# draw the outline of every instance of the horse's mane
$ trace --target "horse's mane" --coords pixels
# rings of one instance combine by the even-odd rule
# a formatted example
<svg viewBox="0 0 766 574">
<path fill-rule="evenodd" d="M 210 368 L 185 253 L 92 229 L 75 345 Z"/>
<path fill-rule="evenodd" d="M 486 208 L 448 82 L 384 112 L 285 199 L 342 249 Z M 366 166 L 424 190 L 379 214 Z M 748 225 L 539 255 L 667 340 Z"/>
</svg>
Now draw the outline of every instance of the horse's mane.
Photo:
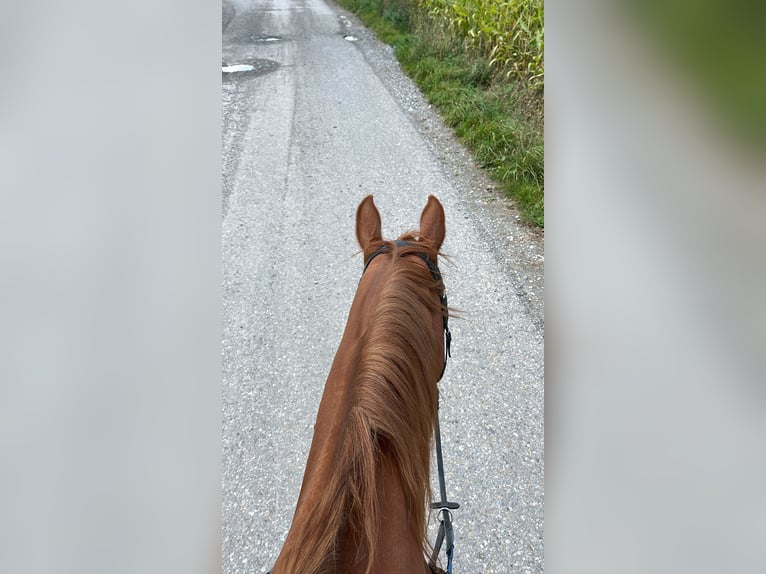
<svg viewBox="0 0 766 574">
<path fill-rule="evenodd" d="M 359 347 L 348 392 L 348 407 L 334 458 L 334 470 L 308 520 L 294 526 L 300 545 L 283 557 L 286 572 L 308 574 L 332 572 L 341 536 L 352 533 L 359 550 L 354 570 L 371 573 L 378 545 L 378 520 L 384 501 L 378 499 L 381 485 L 377 484 L 376 469 L 381 464 L 401 477 L 406 507 L 409 513 L 408 536 L 421 540 L 425 551 L 428 546 L 426 539 L 426 504 L 430 502 L 430 452 L 437 408 L 438 392 L 436 383 L 442 368 L 441 348 L 431 329 L 433 311 L 440 311 L 439 292 L 441 286 L 417 257 L 402 257 L 408 253 L 423 252 L 435 259 L 427 244 L 415 243 L 401 247 L 391 242 L 381 242 L 391 246 L 392 265 L 376 309 L 372 311 L 367 329 Z M 408 233 L 401 238 L 412 240 L 417 236 Z"/>
</svg>

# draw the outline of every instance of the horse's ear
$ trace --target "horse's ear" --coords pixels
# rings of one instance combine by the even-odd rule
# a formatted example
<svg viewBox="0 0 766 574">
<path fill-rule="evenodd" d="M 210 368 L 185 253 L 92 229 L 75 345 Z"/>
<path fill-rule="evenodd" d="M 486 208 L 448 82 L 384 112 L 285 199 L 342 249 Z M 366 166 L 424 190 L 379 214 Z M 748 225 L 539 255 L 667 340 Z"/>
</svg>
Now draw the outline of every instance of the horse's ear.
<svg viewBox="0 0 766 574">
<path fill-rule="evenodd" d="M 382 240 L 381 233 L 381 221 L 379 213 L 374 203 L 372 195 L 369 195 L 362 200 L 357 210 L 356 217 L 356 233 L 359 244 L 366 256 L 369 246 L 374 242 L 378 242 Z"/>
<path fill-rule="evenodd" d="M 428 201 L 421 215 L 420 222 L 420 236 L 427 241 L 431 242 L 435 251 L 439 251 L 446 233 L 444 211 L 442 205 L 435 196 L 429 195 Z"/>
</svg>

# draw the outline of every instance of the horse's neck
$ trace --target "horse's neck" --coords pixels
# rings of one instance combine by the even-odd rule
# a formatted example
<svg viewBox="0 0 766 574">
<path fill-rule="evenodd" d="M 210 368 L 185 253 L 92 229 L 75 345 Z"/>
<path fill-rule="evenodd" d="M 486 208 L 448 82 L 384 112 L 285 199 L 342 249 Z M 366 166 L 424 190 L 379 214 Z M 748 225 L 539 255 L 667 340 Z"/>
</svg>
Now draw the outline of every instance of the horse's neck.
<svg viewBox="0 0 766 574">
<path fill-rule="evenodd" d="M 322 456 L 334 450 L 341 439 L 342 428 L 350 405 L 350 385 L 356 363 L 356 359 L 362 340 L 362 334 L 368 321 L 365 310 L 373 306 L 368 302 L 378 298 L 383 285 L 375 285 L 363 294 L 357 293 L 352 305 L 343 335 L 326 381 L 315 422 L 312 442 L 304 474 L 304 478 L 296 509 L 296 518 L 301 509 L 302 503 L 316 496 L 327 473 L 335 471 Z"/>
<path fill-rule="evenodd" d="M 379 535 L 377 549 L 372 571 L 376 574 L 424 574 L 426 570 L 421 542 L 410 538 L 409 510 L 406 504 L 398 470 L 392 464 L 383 464 L 379 458 L 376 462 L 376 482 L 378 486 L 378 515 L 366 517 L 377 522 Z M 346 407 L 344 403 L 350 368 L 341 360 L 335 360 L 326 384 L 317 419 L 303 482 L 293 521 L 305 520 L 315 507 L 316 501 L 320 498 L 329 475 L 335 471 L 331 463 L 333 451 L 342 431 L 342 425 L 338 424 Z M 367 564 L 367 555 L 361 553 L 352 533 L 344 532 L 339 535 L 336 558 L 336 574 L 356 574 L 362 572 L 360 564 Z M 299 540 L 290 540 L 291 544 L 301 545 Z"/>
<path fill-rule="evenodd" d="M 355 367 L 355 361 L 366 319 L 360 309 L 371 308 L 369 301 L 375 299 L 381 286 L 375 285 L 362 296 L 355 298 L 341 343 L 327 379 L 317 415 L 312 442 L 293 522 L 293 527 L 312 516 L 331 476 L 335 473 L 334 455 L 344 430 L 343 424 L 350 407 L 351 394 L 349 390 Z M 410 512 L 406 505 L 400 477 L 393 465 L 383 464 L 378 460 L 376 467 L 379 507 L 378 516 L 364 517 L 378 522 L 378 544 L 372 571 L 376 574 L 423 574 L 426 569 L 421 541 L 411 539 Z M 362 570 L 358 564 L 367 564 L 366 556 L 360 554 L 353 533 L 340 532 L 335 549 L 336 574 L 358 573 Z M 303 543 L 291 528 L 283 552 L 289 547 L 291 552 L 300 551 Z M 274 569 L 274 574 L 284 574 L 278 559 Z"/>
<path fill-rule="evenodd" d="M 376 471 L 376 481 L 380 487 L 378 516 L 368 518 L 378 521 L 379 531 L 378 548 L 372 570 L 375 574 L 423 574 L 427 571 L 422 548 L 419 541 L 413 540 L 409 537 L 408 510 L 406 506 L 399 475 L 390 465 L 378 464 Z M 358 549 L 353 537 L 346 534 L 340 538 L 337 573 L 360 573 L 359 563 L 365 564 L 367 557 L 363 554 L 359 556 Z"/>
<path fill-rule="evenodd" d="M 376 520 L 379 526 L 379 540 L 373 571 L 377 574 L 424 574 L 423 550 L 420 542 L 409 538 L 409 510 L 406 505 L 399 472 L 390 464 L 383 464 L 379 458 L 376 465 L 376 482 L 378 486 L 379 508 L 377 516 L 369 516 L 369 520 Z M 342 418 L 341 414 L 346 407 L 343 403 L 350 374 L 349 367 L 342 361 L 336 361 L 327 380 L 316 423 L 313 438 L 295 517 L 298 521 L 313 509 L 315 500 L 319 497 L 327 475 L 335 470 L 327 461 L 326 455 L 334 449 L 343 428 L 338 423 Z M 358 553 L 358 547 L 352 535 L 345 533 L 340 536 L 337 559 L 337 574 L 359 572 L 358 562 L 366 563 L 366 556 Z"/>
</svg>

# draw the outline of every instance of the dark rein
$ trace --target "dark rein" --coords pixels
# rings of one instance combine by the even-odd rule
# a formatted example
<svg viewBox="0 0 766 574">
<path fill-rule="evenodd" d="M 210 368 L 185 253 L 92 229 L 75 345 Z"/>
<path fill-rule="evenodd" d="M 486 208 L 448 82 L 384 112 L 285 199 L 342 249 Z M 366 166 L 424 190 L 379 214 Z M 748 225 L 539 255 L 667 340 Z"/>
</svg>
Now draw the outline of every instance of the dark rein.
<svg viewBox="0 0 766 574">
<path fill-rule="evenodd" d="M 429 567 L 432 572 L 436 572 L 436 563 L 442 544 L 446 538 L 447 574 L 452 574 L 454 547 L 454 530 L 452 524 L 451 510 L 459 509 L 459 504 L 455 502 L 448 502 L 445 482 L 440 429 L 437 403 L 437 414 L 435 434 L 435 441 L 440 492 L 440 501 L 431 504 L 431 508 L 438 510 L 437 516 L 441 516 L 437 537 L 429 563 Z M 425 262 L 433 277 L 439 284 L 439 296 L 443 314 L 443 325 L 445 336 L 445 357 L 443 369 L 437 381 L 441 380 L 446 369 L 447 358 L 450 357 L 451 334 L 448 324 L 448 304 L 444 285 L 441 274 L 437 265 L 426 253 L 420 252 L 407 253 L 419 257 Z M 390 244 L 383 244 L 366 259 L 362 275 L 366 271 L 373 259 L 381 254 L 391 252 Z M 414 245 L 407 241 L 398 240 L 394 242 L 399 248 Z"/>
</svg>

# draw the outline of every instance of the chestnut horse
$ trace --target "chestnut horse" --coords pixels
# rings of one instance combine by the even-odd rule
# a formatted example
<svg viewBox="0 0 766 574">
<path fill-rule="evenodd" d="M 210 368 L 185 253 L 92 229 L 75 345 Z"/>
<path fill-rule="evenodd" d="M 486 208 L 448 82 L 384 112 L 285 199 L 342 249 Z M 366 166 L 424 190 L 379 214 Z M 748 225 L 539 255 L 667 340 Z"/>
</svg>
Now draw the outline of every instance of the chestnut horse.
<svg viewBox="0 0 766 574">
<path fill-rule="evenodd" d="M 445 365 L 446 298 L 436 262 L 445 234 L 444 211 L 438 199 L 431 195 L 421 215 L 419 232 L 404 234 L 396 242 L 382 241 L 380 216 L 370 195 L 360 203 L 356 216 L 356 234 L 366 265 L 352 304 L 344 334 L 327 379 L 317 415 L 311 447 L 291 527 L 272 574 L 364 573 L 369 574 L 420 574 L 432 571 L 423 556 L 429 547 L 426 538 L 426 505 L 430 500 L 430 452 L 437 414 L 437 383 Z"/>
</svg>

